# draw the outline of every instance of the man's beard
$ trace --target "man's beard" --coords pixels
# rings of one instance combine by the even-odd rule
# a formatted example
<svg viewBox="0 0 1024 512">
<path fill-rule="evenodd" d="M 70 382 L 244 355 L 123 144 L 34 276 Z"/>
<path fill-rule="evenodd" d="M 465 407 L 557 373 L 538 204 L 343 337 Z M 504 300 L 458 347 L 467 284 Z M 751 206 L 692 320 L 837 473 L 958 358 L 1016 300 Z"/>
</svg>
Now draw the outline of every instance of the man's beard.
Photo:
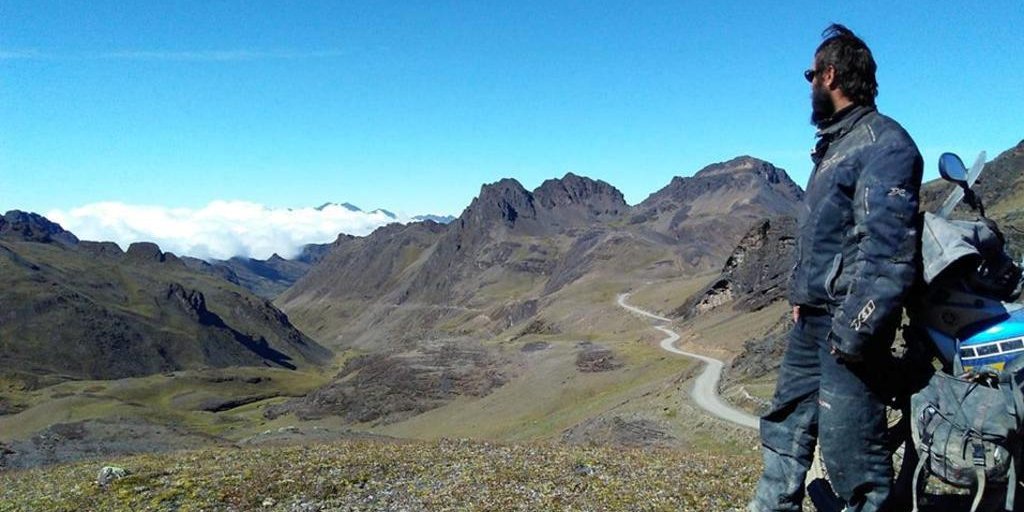
<svg viewBox="0 0 1024 512">
<path fill-rule="evenodd" d="M 812 108 L 811 123 L 819 127 L 828 120 L 835 114 L 835 107 L 831 97 L 827 89 L 820 85 L 814 85 L 812 88 L 811 100 L 812 98 Z"/>
</svg>

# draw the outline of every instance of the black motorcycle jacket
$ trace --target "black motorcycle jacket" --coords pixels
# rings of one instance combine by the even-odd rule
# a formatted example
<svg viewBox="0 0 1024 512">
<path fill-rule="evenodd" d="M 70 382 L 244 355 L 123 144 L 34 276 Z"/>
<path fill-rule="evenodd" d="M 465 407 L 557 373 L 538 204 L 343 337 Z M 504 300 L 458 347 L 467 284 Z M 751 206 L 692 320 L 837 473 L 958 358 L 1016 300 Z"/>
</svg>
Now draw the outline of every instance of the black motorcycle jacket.
<svg viewBox="0 0 1024 512">
<path fill-rule="evenodd" d="M 833 316 L 831 342 L 844 353 L 859 355 L 875 334 L 882 334 L 900 312 L 905 296 L 916 278 L 919 231 L 917 219 L 923 160 L 914 142 L 899 124 L 868 106 L 853 106 L 834 122 L 818 131 L 819 140 L 812 158 L 815 164 L 800 211 L 796 261 L 790 281 L 790 303 L 826 309 Z"/>
</svg>

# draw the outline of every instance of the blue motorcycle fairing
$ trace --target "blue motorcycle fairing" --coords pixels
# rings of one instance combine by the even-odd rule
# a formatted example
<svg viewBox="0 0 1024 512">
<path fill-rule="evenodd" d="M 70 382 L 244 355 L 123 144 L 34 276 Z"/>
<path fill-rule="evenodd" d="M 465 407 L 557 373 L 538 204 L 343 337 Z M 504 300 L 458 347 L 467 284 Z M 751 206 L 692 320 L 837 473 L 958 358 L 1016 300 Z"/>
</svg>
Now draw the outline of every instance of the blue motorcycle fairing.
<svg viewBox="0 0 1024 512">
<path fill-rule="evenodd" d="M 959 352 L 964 371 L 979 371 L 986 368 L 997 371 L 1001 370 L 1007 362 L 1024 354 L 1024 309 L 1014 308 L 1004 319 L 977 332 L 972 335 L 961 340 L 959 344 Z"/>
</svg>

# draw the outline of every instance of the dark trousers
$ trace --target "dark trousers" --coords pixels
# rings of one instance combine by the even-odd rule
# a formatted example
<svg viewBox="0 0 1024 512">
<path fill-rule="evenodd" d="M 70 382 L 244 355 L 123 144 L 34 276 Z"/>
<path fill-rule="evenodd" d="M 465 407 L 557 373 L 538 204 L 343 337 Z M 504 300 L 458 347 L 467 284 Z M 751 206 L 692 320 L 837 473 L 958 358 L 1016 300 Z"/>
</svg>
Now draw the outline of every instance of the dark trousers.
<svg viewBox="0 0 1024 512">
<path fill-rule="evenodd" d="M 802 509 L 805 476 L 812 460 L 816 444 L 819 443 L 833 489 L 845 500 L 849 511 L 882 511 L 892 486 L 891 454 L 885 446 L 886 417 L 885 410 L 885 386 L 881 363 L 887 355 L 891 339 L 886 344 L 882 339 L 860 363 L 839 362 L 831 353 L 828 340 L 832 319 L 828 314 L 818 311 L 803 314 L 791 330 L 770 411 L 761 418 L 760 429 L 763 451 L 764 471 L 749 509 L 753 512 L 770 511 L 798 511 Z"/>
</svg>

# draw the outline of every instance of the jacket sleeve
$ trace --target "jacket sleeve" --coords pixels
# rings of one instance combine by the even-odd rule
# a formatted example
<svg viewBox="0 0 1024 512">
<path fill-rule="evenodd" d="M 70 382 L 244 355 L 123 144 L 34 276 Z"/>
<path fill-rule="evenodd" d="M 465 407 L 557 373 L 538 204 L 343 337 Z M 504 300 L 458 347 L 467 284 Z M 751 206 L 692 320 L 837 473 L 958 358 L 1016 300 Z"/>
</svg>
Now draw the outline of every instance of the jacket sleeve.
<svg viewBox="0 0 1024 512">
<path fill-rule="evenodd" d="M 919 237 L 917 219 L 923 164 L 922 158 L 912 142 L 904 139 L 896 143 L 869 148 L 855 188 L 853 200 L 854 231 L 857 247 L 851 270 L 852 274 L 848 294 L 833 318 L 832 333 L 837 339 L 832 340 L 842 352 L 860 356 L 866 345 L 892 321 L 894 315 L 899 315 L 905 297 L 916 277 L 916 255 Z"/>
</svg>

